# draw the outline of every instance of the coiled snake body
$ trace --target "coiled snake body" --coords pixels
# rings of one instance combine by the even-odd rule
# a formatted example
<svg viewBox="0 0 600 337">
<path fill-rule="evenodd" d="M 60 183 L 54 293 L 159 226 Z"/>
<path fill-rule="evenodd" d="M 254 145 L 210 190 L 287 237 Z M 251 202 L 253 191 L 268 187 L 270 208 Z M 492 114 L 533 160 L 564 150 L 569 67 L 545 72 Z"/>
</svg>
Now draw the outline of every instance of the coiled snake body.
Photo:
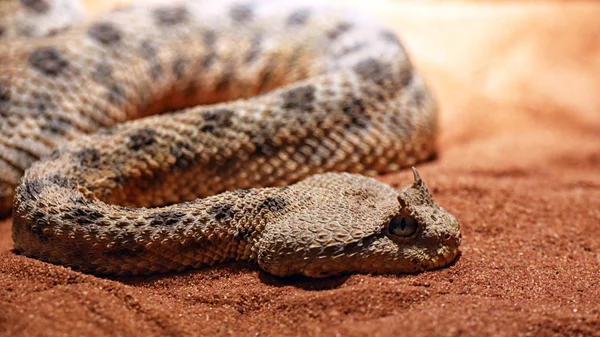
<svg viewBox="0 0 600 337">
<path fill-rule="evenodd" d="M 200 267 L 227 260 L 255 260 L 264 271 L 281 276 L 296 274 L 319 277 L 348 272 L 411 272 L 444 266 L 455 258 L 461 240 L 458 221 L 436 203 L 415 170 L 415 182 L 400 191 L 357 173 L 371 175 L 393 171 L 431 158 L 435 154 L 436 106 L 421 77 L 414 70 L 400 42 L 392 32 L 367 19 L 342 10 L 274 2 L 227 2 L 193 1 L 122 8 L 67 29 L 51 15 L 70 13 L 70 0 L 10 0 L 0 4 L 38 17 L 31 29 L 18 29 L 26 23 L 0 21 L 4 39 L 0 62 L 0 212 L 10 212 L 14 191 L 13 234 L 16 252 L 94 274 L 145 274 Z M 138 118 L 191 106 L 196 106 L 168 114 Z M 25 40 L 16 35 L 52 36 Z"/>
</svg>

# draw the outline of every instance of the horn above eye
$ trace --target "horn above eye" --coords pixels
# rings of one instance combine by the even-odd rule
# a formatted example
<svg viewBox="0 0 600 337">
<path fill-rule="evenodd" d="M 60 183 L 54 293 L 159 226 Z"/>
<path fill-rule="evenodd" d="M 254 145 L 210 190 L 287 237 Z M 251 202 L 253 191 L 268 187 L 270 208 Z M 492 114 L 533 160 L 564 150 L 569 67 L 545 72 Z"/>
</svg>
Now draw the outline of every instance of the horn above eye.
<svg viewBox="0 0 600 337">
<path fill-rule="evenodd" d="M 412 167 L 413 174 L 414 178 L 414 182 L 415 184 L 419 184 L 422 180 L 416 168 L 414 167 Z"/>
</svg>

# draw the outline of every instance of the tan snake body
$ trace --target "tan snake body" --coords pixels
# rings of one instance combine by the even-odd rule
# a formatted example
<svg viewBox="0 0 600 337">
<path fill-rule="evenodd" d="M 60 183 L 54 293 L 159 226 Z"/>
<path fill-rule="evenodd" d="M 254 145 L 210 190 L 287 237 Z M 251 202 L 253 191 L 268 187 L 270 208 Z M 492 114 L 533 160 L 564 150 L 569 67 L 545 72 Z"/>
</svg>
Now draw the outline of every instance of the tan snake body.
<svg viewBox="0 0 600 337">
<path fill-rule="evenodd" d="M 394 171 L 433 157 L 437 130 L 436 106 L 421 77 L 415 72 L 401 43 L 392 32 L 365 18 L 346 11 L 274 2 L 188 2 L 122 8 L 48 37 L 16 43 L 0 55 L 0 193 L 2 212 L 9 212 L 14 188 L 21 177 L 14 199 L 13 237 L 16 252 L 94 274 L 145 274 L 200 267 L 228 260 L 253 260 L 270 273 L 282 276 L 296 274 L 319 277 L 348 272 L 410 272 L 440 267 L 452 261 L 459 251 L 460 233 L 458 221 L 435 203 L 415 170 L 415 182 L 400 192 L 373 179 L 354 174 L 324 172 L 345 171 L 370 175 Z M 208 104 L 173 113 L 124 121 L 197 104 Z"/>
</svg>

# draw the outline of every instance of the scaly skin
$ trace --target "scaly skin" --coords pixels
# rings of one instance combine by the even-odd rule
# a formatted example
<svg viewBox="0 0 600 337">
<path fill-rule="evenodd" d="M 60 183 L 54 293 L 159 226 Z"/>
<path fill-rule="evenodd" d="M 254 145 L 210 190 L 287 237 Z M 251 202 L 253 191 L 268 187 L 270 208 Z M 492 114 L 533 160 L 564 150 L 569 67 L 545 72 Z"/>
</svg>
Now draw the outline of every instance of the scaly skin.
<svg viewBox="0 0 600 337">
<path fill-rule="evenodd" d="M 399 41 L 388 31 L 367 20 L 345 12 L 270 3 L 191 3 L 131 8 L 112 13 L 55 36 L 9 48 L 0 67 L 0 114 L 5 117 L 0 130 L 0 176 L 5 186 L 4 205 L 12 196 L 12 189 L 28 166 L 15 194 L 13 236 L 16 251 L 32 257 L 97 274 L 145 274 L 197 267 L 230 259 L 258 261 L 261 268 L 276 275 L 300 274 L 319 277 L 348 272 L 410 272 L 440 267 L 455 259 L 461 237 L 457 220 L 435 204 L 419 177 L 400 194 L 384 184 L 359 175 L 324 173 L 335 170 L 373 175 L 393 171 L 433 157 L 437 129 L 436 106 L 422 79 L 416 73 Z M 126 122 L 85 137 L 87 132 L 165 110 L 232 99 L 239 100 Z M 413 219 L 419 228 L 408 237 L 400 237 L 387 229 L 400 219 Z M 288 187 L 248 188 L 286 185 L 303 180 Z M 58 145 L 51 155 L 34 164 Z"/>
</svg>

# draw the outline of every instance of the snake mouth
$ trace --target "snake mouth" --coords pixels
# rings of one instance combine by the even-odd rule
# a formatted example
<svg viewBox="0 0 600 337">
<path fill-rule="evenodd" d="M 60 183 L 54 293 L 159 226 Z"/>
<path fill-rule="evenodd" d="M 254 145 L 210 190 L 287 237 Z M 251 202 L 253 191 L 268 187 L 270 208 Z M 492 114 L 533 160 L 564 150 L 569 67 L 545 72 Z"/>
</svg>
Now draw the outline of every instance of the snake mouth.
<svg viewBox="0 0 600 337">
<path fill-rule="evenodd" d="M 436 255 L 432 256 L 429 260 L 420 262 L 417 266 L 417 271 L 428 271 L 443 268 L 453 263 L 459 254 L 459 251 L 458 247 L 454 248 L 446 247 L 441 247 L 438 251 Z"/>
<path fill-rule="evenodd" d="M 432 259 L 432 263 L 429 269 L 437 269 L 445 267 L 453 263 L 459 254 L 459 250 L 458 247 L 452 248 L 445 247 L 442 252 Z"/>
<path fill-rule="evenodd" d="M 462 239 L 460 231 L 456 231 L 458 232 L 454 234 L 447 234 L 443 237 L 442 242 L 435 252 L 431 255 L 433 256 L 427 269 L 431 270 L 445 267 L 453 263 L 456 259 L 460 253 L 460 249 L 459 249 Z"/>
</svg>

